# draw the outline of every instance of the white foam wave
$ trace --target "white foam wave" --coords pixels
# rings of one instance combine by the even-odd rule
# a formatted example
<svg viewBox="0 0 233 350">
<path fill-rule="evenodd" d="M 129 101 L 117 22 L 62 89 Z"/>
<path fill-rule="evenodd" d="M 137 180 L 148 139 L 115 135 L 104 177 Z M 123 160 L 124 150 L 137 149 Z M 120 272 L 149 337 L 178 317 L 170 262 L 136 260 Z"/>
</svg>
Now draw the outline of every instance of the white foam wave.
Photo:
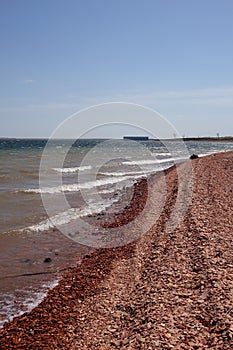
<svg viewBox="0 0 233 350">
<path fill-rule="evenodd" d="M 131 161 L 127 161 L 123 162 L 123 164 L 128 165 L 144 165 L 157 164 L 173 162 L 177 161 L 184 160 L 184 158 L 175 158 L 177 159 L 171 158 L 167 158 L 163 159 L 146 159 Z"/>
<path fill-rule="evenodd" d="M 169 152 L 159 152 L 153 151 L 152 153 L 156 155 L 157 156 L 170 156 L 173 155 Z"/>
<path fill-rule="evenodd" d="M 97 192 L 100 194 L 110 194 L 115 192 L 116 191 L 115 188 L 111 188 L 113 189 L 104 190 Z"/>
<path fill-rule="evenodd" d="M 144 170 L 140 171 L 124 172 L 103 172 L 99 173 L 100 175 L 109 176 L 132 176 L 136 175 L 141 174 L 142 177 L 145 174 L 149 174 L 155 171 L 155 169 L 149 169 L 151 170 L 143 171 Z"/>
<path fill-rule="evenodd" d="M 22 301 L 23 302 L 19 303 L 19 297 L 11 294 L 5 295 L 5 298 L 0 301 L 0 328 L 3 328 L 4 323 L 12 321 L 16 317 L 20 316 L 26 312 L 29 312 L 43 301 L 47 294 L 49 290 L 54 288 L 58 284 L 59 280 L 54 280 L 54 281 L 46 283 L 41 286 L 41 291 L 23 290 L 18 290 L 22 295 Z"/>
<path fill-rule="evenodd" d="M 109 185 L 127 180 L 131 178 L 131 176 L 117 176 L 119 177 L 115 177 L 103 179 L 99 179 L 95 181 L 93 181 L 82 183 L 69 184 L 53 187 L 47 187 L 31 189 L 28 189 L 20 190 L 27 193 L 46 194 L 53 194 L 65 192 L 76 192 L 82 189 L 90 189 L 106 185 Z"/>
<path fill-rule="evenodd" d="M 37 224 L 29 226 L 21 230 L 24 231 L 41 232 L 46 231 L 57 226 L 61 226 L 69 223 L 77 219 L 77 218 L 84 217 L 88 215 L 97 214 L 105 210 L 113 204 L 118 199 L 110 199 L 112 200 L 107 200 L 97 203 L 91 203 L 86 207 L 82 209 L 75 208 L 71 208 L 68 210 L 64 212 L 55 215 L 49 219 L 43 221 Z"/>
<path fill-rule="evenodd" d="M 199 157 L 203 157 L 213 154 L 211 153 L 202 153 L 197 156 Z"/>
<path fill-rule="evenodd" d="M 210 150 L 205 153 L 201 153 L 199 154 L 197 153 L 199 157 L 202 157 L 214 154 L 223 152 L 223 150 L 222 150 L 212 149 L 214 150 Z"/>
<path fill-rule="evenodd" d="M 65 173 L 74 173 L 80 171 L 84 171 L 93 169 L 91 165 L 88 166 L 83 166 L 75 167 L 59 168 L 53 168 L 53 170 L 58 172 Z"/>
</svg>

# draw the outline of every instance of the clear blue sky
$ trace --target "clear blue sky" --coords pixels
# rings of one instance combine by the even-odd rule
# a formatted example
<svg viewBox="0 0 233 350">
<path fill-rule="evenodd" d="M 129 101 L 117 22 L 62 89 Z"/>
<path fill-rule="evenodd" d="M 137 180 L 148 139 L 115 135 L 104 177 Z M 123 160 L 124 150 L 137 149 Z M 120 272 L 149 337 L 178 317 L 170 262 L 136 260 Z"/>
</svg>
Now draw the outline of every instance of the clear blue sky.
<svg viewBox="0 0 233 350">
<path fill-rule="evenodd" d="M 227 0 L 42 0 L 38 1 L 26 0 L 0 0 L 1 9 L 0 14 L 0 111 L 1 127 L 0 136 L 11 137 L 47 137 L 60 122 L 81 108 L 104 102 L 117 101 L 135 102 L 156 109 L 175 125 L 179 132 L 188 136 L 214 135 L 218 132 L 222 135 L 233 135 L 233 0 Z"/>
</svg>

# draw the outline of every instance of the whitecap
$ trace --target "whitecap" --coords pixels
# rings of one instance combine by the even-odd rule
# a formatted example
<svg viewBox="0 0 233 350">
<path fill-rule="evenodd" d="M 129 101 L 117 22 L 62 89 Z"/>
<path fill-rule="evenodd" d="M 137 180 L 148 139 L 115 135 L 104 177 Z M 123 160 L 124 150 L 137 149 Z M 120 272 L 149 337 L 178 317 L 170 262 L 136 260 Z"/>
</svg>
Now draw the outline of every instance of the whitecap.
<svg viewBox="0 0 233 350">
<path fill-rule="evenodd" d="M 106 185 L 109 185 L 127 180 L 133 177 L 129 176 L 123 176 L 125 177 L 117 176 L 119 177 L 115 177 L 103 179 L 99 179 L 95 181 L 86 182 L 82 183 L 68 184 L 59 186 L 51 187 L 45 187 L 32 189 L 28 189 L 20 190 L 26 193 L 47 194 L 53 194 L 65 192 L 76 192 L 81 190 L 82 189 L 90 189 Z"/>
<path fill-rule="evenodd" d="M 58 168 L 53 168 L 53 170 L 58 172 L 65 173 L 74 173 L 80 171 L 84 171 L 93 169 L 91 165 L 88 166 L 82 166 L 74 167 Z"/>
</svg>

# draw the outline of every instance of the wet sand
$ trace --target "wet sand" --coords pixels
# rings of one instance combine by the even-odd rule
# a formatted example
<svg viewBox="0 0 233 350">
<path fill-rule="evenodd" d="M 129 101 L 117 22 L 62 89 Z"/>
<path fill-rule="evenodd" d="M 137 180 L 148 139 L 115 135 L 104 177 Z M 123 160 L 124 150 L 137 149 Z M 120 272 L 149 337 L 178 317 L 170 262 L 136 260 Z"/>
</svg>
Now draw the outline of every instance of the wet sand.
<svg viewBox="0 0 233 350">
<path fill-rule="evenodd" d="M 138 349 L 231 349 L 233 345 L 233 244 L 232 236 L 233 212 L 233 151 L 193 160 L 193 191 L 190 205 L 182 221 L 172 230 L 167 230 L 169 219 L 177 199 L 178 189 L 178 181 L 176 169 L 171 169 L 165 172 L 167 189 L 166 203 L 159 218 L 148 232 L 135 242 L 119 248 L 100 249 L 86 255 L 81 264 L 64 272 L 63 277 L 58 286 L 51 290 L 45 300 L 31 312 L 15 319 L 0 330 L 0 339 L 1 349 Z M 104 221 L 106 225 L 114 226 L 133 219 L 136 213 L 143 209 L 148 194 L 146 181 L 142 181 L 130 205 L 120 216 L 108 218 Z M 154 206 L 160 203 L 159 194 L 160 180 L 153 178 L 153 184 L 159 196 L 154 199 Z M 185 163 L 179 166 L 185 168 Z"/>
</svg>

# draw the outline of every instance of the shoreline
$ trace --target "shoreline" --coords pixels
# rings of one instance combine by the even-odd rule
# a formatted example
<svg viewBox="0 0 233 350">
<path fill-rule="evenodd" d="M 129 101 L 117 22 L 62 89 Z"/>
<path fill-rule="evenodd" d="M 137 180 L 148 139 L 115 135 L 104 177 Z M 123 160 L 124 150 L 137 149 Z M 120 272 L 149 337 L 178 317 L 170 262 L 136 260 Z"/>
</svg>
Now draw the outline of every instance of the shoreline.
<svg viewBox="0 0 233 350">
<path fill-rule="evenodd" d="M 136 241 L 123 247 L 94 250 L 92 254 L 86 254 L 80 266 L 69 269 L 63 276 L 57 287 L 49 291 L 47 297 L 34 309 L 29 313 L 16 318 L 11 323 L 6 323 L 0 331 L 1 349 L 102 349 L 160 349 L 168 349 L 215 348 L 230 349 L 233 344 L 233 321 L 231 288 L 233 287 L 233 265 L 231 245 L 232 209 L 232 180 L 233 152 L 225 152 L 193 160 L 194 176 L 194 185 L 191 205 L 184 219 L 173 232 L 167 233 L 165 227 L 176 200 L 177 192 L 177 181 L 176 170 L 172 167 L 165 171 L 167 190 L 166 204 L 159 219 L 149 232 Z M 120 216 L 109 218 L 109 224 L 114 226 L 116 222 L 124 224 L 142 209 L 147 197 L 146 182 L 142 180 L 132 202 L 131 208 Z M 152 184 L 159 187 L 159 177 Z"/>
</svg>

